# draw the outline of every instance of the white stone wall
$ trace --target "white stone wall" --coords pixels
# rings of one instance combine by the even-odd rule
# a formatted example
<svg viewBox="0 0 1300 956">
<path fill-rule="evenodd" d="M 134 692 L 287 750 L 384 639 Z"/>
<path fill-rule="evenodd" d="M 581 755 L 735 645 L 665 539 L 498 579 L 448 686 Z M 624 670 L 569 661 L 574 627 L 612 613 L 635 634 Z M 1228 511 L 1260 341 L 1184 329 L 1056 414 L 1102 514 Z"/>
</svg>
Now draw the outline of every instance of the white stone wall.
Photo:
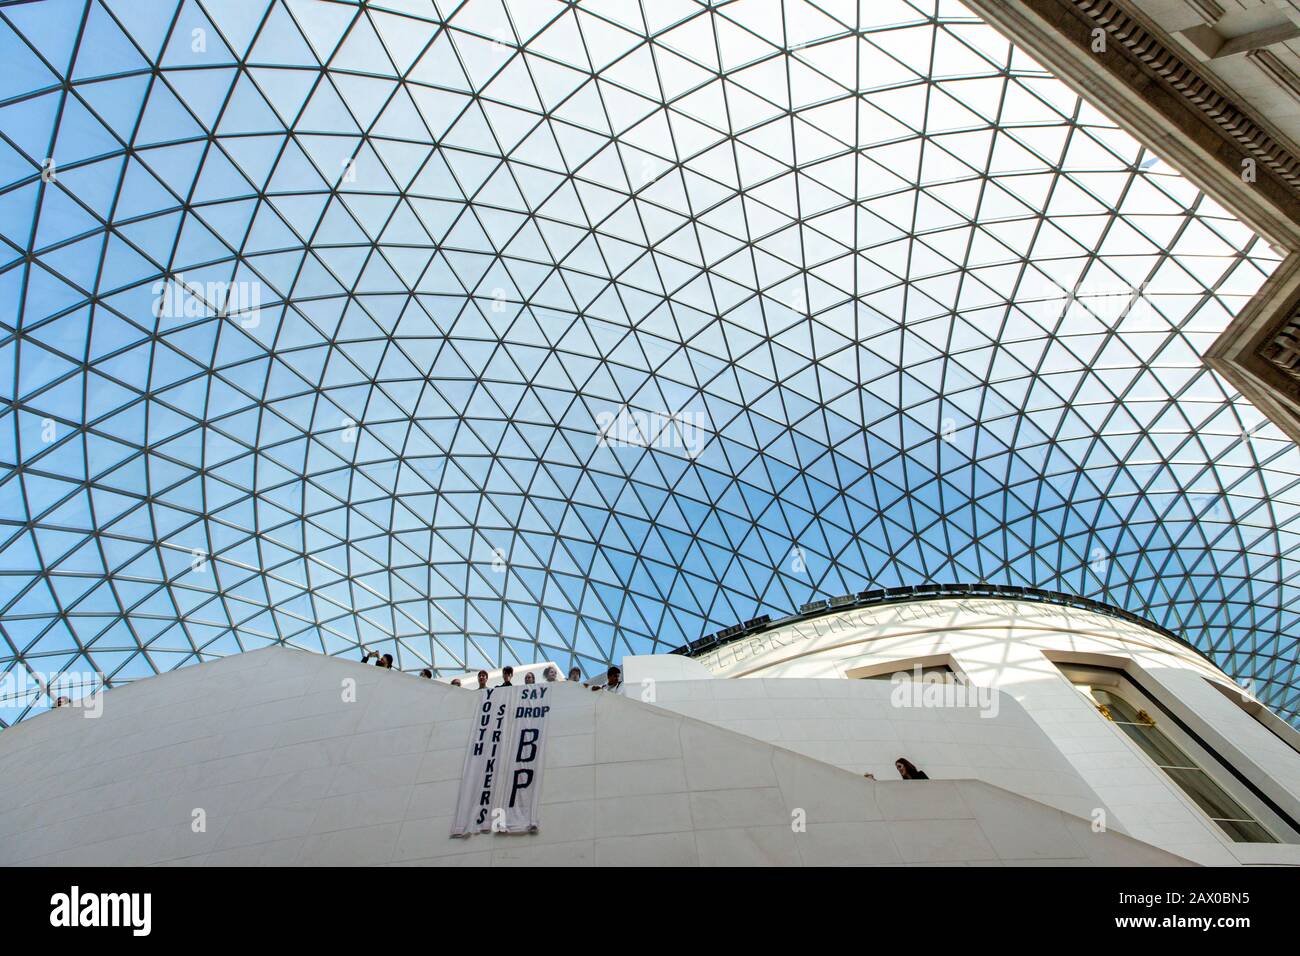
<svg viewBox="0 0 1300 956">
<path fill-rule="evenodd" d="M 740 680 L 655 681 L 648 692 L 657 705 L 781 746 L 859 774 L 870 773 L 883 782 L 899 779 L 893 761 L 903 755 L 936 779 L 978 779 L 1088 819 L 1104 804 L 1062 752 L 1014 699 L 994 690 L 992 708 L 896 706 L 894 685 L 887 681 L 791 678 L 757 679 Z M 626 665 L 630 675 L 644 674 L 645 668 L 630 660 Z M 641 676 L 628 686 L 639 695 Z"/>
<path fill-rule="evenodd" d="M 1050 864 L 1167 865 L 1185 862 L 1115 832 L 1093 833 L 1087 821 L 979 781 L 869 782 L 848 771 L 639 700 L 557 684 L 548 732 L 540 833 L 529 835 L 482 834 L 455 840 L 449 834 L 477 693 L 346 661 L 276 647 L 144 680 L 104 695 L 102 716 L 91 720 L 75 709 L 60 709 L 30 719 L 0 735 L 0 863 L 11 865 L 520 865 L 793 865 Z M 207 817 L 203 833 L 192 828 L 196 808 Z M 346 681 L 355 681 L 355 702 L 342 699 Z"/>
<path fill-rule="evenodd" d="M 829 683 L 875 683 L 847 680 L 917 659 L 948 662 L 976 685 L 996 689 L 1011 697 L 1063 755 L 1108 811 L 1109 821 L 1135 837 L 1204 864 L 1281 863 L 1300 865 L 1300 846 L 1234 844 L 1115 726 L 1100 715 L 1070 684 L 1047 655 L 1072 655 L 1077 661 L 1131 667 L 1187 722 L 1280 806 L 1300 809 L 1300 754 L 1205 681 L 1231 682 L 1196 652 L 1149 629 L 1094 613 L 1039 603 L 958 599 L 885 606 L 824 616 L 743 640 L 696 659 L 716 678 L 761 679 L 766 685 L 793 678 L 833 679 Z M 944 751 L 937 751 L 934 776 L 963 775 L 991 779 L 992 768 L 948 766 Z M 821 758 L 857 770 L 861 748 L 817 749 Z M 1002 775 L 997 782 L 1028 795 L 1035 785 L 1032 772 L 1020 783 Z M 629 665 L 627 679 L 637 681 L 637 666 Z M 799 734 L 797 730 L 782 728 L 781 735 Z"/>
</svg>

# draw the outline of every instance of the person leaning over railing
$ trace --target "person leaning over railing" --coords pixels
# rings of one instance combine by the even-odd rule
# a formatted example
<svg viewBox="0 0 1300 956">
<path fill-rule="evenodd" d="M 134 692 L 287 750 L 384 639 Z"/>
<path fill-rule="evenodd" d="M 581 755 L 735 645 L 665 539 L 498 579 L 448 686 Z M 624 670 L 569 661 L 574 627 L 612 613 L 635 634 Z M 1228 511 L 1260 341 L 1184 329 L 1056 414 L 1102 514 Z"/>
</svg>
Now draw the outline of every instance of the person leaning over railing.
<svg viewBox="0 0 1300 956">
<path fill-rule="evenodd" d="M 387 652 L 381 656 L 378 652 L 369 650 L 363 650 L 361 660 L 363 664 L 368 663 L 371 658 L 375 658 L 375 666 L 391 670 L 393 667 L 393 656 Z"/>
<path fill-rule="evenodd" d="M 907 758 L 899 757 L 895 762 L 895 766 L 902 779 L 907 780 L 929 780 L 928 775 L 919 769 L 911 762 Z"/>
<path fill-rule="evenodd" d="M 620 692 L 622 687 L 621 678 L 621 670 L 616 666 L 612 665 L 607 669 L 606 682 L 603 686 L 594 685 L 590 688 L 594 691 L 598 691 L 602 690 L 616 692 Z"/>
</svg>

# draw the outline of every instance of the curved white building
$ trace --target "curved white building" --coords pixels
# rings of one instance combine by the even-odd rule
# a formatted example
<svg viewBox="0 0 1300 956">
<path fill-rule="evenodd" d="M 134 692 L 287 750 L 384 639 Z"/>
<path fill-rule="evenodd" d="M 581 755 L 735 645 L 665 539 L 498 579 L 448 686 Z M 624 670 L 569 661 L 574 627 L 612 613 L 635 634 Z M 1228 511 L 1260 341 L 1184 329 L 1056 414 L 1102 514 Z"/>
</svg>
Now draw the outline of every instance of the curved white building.
<svg viewBox="0 0 1300 956">
<path fill-rule="evenodd" d="M 491 703 L 482 693 L 343 660 L 275 647 L 165 674 L 29 719 L 0 736 L 0 864 L 444 864 L 857 865 L 1053 863 L 1057 865 L 1300 864 L 1296 821 L 1300 775 L 1294 732 L 1254 706 L 1200 655 L 1152 628 L 1091 610 L 1022 599 L 970 597 L 871 603 L 764 625 L 686 655 L 628 657 L 622 695 L 562 682 L 493 692 L 504 696 L 546 689 L 536 831 L 452 836 L 462 791 L 477 799 L 468 751 Z M 901 781 L 892 764 L 903 756 L 928 773 L 929 780 Z M 499 785 L 481 805 L 499 811 L 505 799 Z"/>
<path fill-rule="evenodd" d="M 1103 811 L 1111 827 L 1191 860 L 1212 865 L 1300 862 L 1300 736 L 1193 648 L 1153 626 L 1088 602 L 1019 589 L 980 588 L 962 596 L 955 587 L 876 592 L 839 610 L 811 605 L 803 615 L 724 640 L 707 641 L 688 658 L 629 658 L 626 675 L 632 683 L 659 678 L 659 703 L 854 771 L 892 777 L 894 757 L 904 754 L 933 778 L 978 778 L 1083 816 Z M 890 681 L 891 699 L 863 712 L 830 703 L 843 682 Z M 1026 741 L 1047 745 L 1060 767 L 1032 766 L 1025 754 Z M 1008 711 L 1021 715 L 1032 731 L 1008 717 Z"/>
</svg>

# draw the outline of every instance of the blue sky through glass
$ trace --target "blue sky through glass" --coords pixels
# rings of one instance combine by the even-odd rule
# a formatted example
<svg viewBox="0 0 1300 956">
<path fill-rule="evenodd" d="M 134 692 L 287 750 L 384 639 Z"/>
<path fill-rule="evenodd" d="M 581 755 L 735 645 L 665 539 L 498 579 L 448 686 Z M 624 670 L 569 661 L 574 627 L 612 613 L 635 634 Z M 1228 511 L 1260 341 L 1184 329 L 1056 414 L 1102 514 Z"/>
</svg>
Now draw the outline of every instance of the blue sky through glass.
<svg viewBox="0 0 1300 956">
<path fill-rule="evenodd" d="M 983 581 L 1058 589 L 1126 608 L 1186 636 L 1288 718 L 1295 720 L 1297 450 L 1199 359 L 1279 259 L 1250 231 L 959 5 L 924 3 L 442 2 L 44 0 L 0 5 L 0 663 L 11 678 L 0 711 L 4 724 L 50 705 L 33 676 L 100 673 L 114 683 L 280 641 L 336 655 L 366 644 L 415 671 L 550 659 L 593 672 L 626 653 L 670 648 L 759 613 L 784 614 L 813 598 L 900 584 Z"/>
</svg>

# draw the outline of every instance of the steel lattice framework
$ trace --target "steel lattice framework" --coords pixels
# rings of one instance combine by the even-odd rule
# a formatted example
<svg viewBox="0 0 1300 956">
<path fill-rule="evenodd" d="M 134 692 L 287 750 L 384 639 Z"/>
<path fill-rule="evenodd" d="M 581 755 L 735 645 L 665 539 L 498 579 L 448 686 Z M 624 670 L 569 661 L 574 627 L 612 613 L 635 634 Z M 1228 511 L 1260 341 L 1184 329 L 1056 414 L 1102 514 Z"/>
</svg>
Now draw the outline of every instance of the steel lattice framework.
<svg viewBox="0 0 1300 956">
<path fill-rule="evenodd" d="M 275 642 L 351 655 L 359 644 L 447 674 L 484 664 L 552 659 L 591 670 L 626 653 L 666 650 L 738 621 L 863 588 L 960 580 L 1032 586 L 1087 596 L 1141 615 L 1190 639 L 1291 721 L 1297 716 L 1297 449 L 1202 364 L 1199 356 L 1278 262 L 1254 234 L 956 3 L 644 0 L 375 0 L 42 0 L 0 4 L 0 668 L 37 686 L 0 701 L 4 724 L 47 706 L 51 674 L 93 672 L 113 684 Z"/>
</svg>

